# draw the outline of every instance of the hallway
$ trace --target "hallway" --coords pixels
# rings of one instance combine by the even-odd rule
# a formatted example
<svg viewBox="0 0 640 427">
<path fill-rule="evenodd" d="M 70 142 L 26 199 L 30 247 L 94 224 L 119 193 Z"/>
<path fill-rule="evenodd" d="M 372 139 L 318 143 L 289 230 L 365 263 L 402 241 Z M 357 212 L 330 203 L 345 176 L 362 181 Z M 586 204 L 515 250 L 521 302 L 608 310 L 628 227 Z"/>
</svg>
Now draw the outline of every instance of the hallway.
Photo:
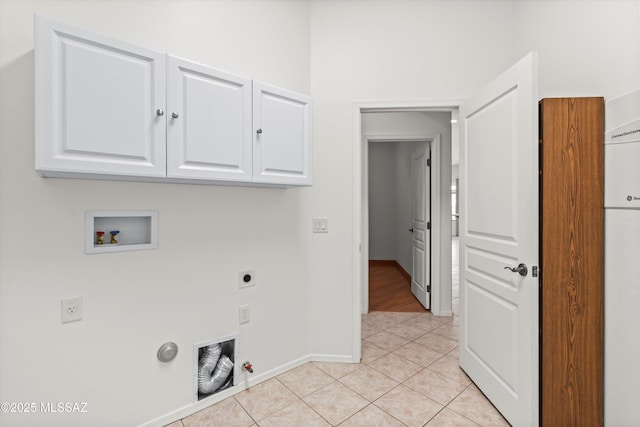
<svg viewBox="0 0 640 427">
<path fill-rule="evenodd" d="M 369 311 L 399 312 L 411 312 L 421 313 L 428 312 L 411 293 L 411 276 L 394 261 L 384 261 L 370 260 L 369 265 Z M 452 237 L 452 310 L 455 315 L 459 315 L 459 237 Z"/>
<path fill-rule="evenodd" d="M 411 278 L 407 272 L 395 261 L 372 261 L 369 261 L 369 311 L 397 312 L 409 312 L 421 313 L 428 312 L 411 292 Z"/>
</svg>

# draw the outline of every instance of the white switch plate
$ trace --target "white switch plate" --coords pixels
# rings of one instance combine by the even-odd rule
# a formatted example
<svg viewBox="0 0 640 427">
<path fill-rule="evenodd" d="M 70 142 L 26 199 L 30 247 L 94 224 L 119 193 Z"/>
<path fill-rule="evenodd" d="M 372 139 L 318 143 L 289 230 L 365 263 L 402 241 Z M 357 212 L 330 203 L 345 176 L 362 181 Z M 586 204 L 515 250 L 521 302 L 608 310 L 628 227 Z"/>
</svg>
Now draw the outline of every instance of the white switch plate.
<svg viewBox="0 0 640 427">
<path fill-rule="evenodd" d="M 244 305 L 239 307 L 239 323 L 241 324 L 245 324 L 250 322 L 250 306 L 248 305 Z"/>
<path fill-rule="evenodd" d="M 328 218 L 326 217 L 314 217 L 313 220 L 313 232 L 316 233 L 328 233 Z"/>
<path fill-rule="evenodd" d="M 68 298 L 63 298 L 61 301 L 61 323 L 67 323 L 82 320 L 83 310 L 82 297 L 72 297 Z"/>
</svg>

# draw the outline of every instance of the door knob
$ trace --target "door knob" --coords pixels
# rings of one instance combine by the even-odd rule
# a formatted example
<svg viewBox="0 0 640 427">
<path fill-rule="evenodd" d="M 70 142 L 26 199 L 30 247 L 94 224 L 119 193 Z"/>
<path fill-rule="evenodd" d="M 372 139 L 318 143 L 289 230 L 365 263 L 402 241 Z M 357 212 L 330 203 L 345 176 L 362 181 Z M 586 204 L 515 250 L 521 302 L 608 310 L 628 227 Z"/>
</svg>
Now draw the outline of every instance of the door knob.
<svg viewBox="0 0 640 427">
<path fill-rule="evenodd" d="M 513 272 L 517 272 L 518 273 L 522 276 L 526 276 L 528 272 L 528 268 L 527 267 L 524 263 L 520 263 L 517 267 L 509 267 L 507 266 L 503 268 L 506 269 L 507 269 Z"/>
<path fill-rule="evenodd" d="M 172 114 L 172 118 L 175 119 L 176 119 L 180 116 L 179 115 L 177 112 L 173 112 Z"/>
<path fill-rule="evenodd" d="M 157 109 L 156 113 L 158 117 L 159 116 L 163 116 L 164 115 L 164 111 L 161 109 Z"/>
<path fill-rule="evenodd" d="M 414 228 L 413 227 L 408 230 L 413 233 L 414 232 Z"/>
</svg>

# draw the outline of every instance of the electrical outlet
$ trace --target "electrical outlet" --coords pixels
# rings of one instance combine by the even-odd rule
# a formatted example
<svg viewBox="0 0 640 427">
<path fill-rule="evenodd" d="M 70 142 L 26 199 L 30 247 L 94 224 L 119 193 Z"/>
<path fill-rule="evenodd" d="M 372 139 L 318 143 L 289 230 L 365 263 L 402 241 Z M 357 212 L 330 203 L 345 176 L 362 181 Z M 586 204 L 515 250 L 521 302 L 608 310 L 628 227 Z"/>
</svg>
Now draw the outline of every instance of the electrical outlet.
<svg viewBox="0 0 640 427">
<path fill-rule="evenodd" d="M 248 287 L 255 286 L 256 284 L 256 274 L 255 270 L 246 270 L 238 273 L 238 281 L 240 289 Z"/>
<path fill-rule="evenodd" d="M 61 301 L 61 323 L 67 323 L 82 320 L 83 310 L 82 297 L 72 297 L 68 298 L 63 298 Z"/>
<path fill-rule="evenodd" d="M 239 323 L 241 324 L 245 324 L 250 322 L 250 306 L 248 305 L 244 305 L 239 307 Z"/>
</svg>

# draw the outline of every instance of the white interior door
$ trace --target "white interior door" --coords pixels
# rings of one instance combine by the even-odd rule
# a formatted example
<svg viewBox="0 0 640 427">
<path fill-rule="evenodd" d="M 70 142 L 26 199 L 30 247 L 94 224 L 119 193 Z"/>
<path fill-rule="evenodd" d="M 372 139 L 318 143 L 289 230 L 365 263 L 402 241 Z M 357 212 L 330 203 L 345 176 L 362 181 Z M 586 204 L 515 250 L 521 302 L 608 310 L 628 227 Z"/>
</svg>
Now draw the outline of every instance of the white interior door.
<svg viewBox="0 0 640 427">
<path fill-rule="evenodd" d="M 460 365 L 509 422 L 515 426 L 537 426 L 539 415 L 538 278 L 532 275 L 533 266 L 538 266 L 538 198 L 537 55 L 530 53 L 461 106 L 460 147 L 460 220 L 460 312 L 461 316 Z M 529 271 L 513 272 L 504 267 L 515 267 L 525 263 Z"/>
<path fill-rule="evenodd" d="M 430 215 L 430 178 L 429 167 L 430 149 L 429 144 L 425 143 L 413 151 L 411 161 L 412 208 L 412 214 L 413 254 L 411 286 L 412 292 L 426 309 L 430 309 L 430 231 L 429 227 Z"/>
</svg>

